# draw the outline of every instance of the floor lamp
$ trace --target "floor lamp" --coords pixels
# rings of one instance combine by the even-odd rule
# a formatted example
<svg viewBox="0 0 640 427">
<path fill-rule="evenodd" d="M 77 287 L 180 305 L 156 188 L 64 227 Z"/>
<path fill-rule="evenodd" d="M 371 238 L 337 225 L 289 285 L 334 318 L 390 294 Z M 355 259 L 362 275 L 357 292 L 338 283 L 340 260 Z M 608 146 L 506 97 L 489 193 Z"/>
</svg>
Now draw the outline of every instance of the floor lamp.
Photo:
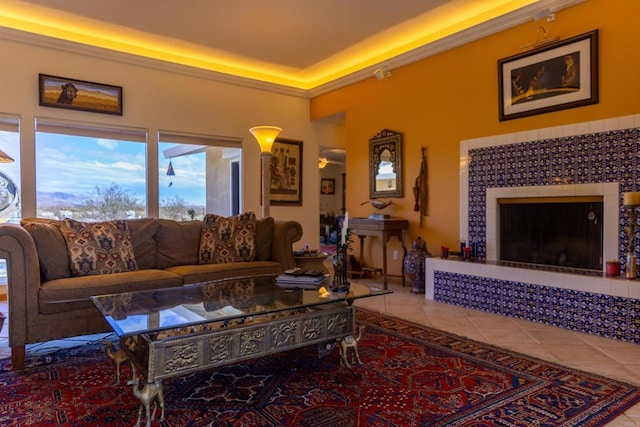
<svg viewBox="0 0 640 427">
<path fill-rule="evenodd" d="M 270 211 L 269 207 L 270 203 L 270 185 L 271 177 L 270 160 L 272 156 L 271 149 L 275 140 L 282 130 L 281 128 L 272 126 L 256 126 L 258 127 L 253 127 L 249 130 L 256 139 L 260 147 L 261 153 L 260 153 L 262 164 L 262 217 L 265 218 L 270 216 Z"/>
<path fill-rule="evenodd" d="M 637 219 L 636 208 L 640 206 L 640 192 L 623 192 L 623 207 L 630 209 L 630 223 L 628 229 L 629 248 L 628 248 L 626 264 L 626 275 L 627 279 L 634 280 L 636 279 L 637 271 L 635 249 L 635 236 L 637 225 Z"/>
</svg>

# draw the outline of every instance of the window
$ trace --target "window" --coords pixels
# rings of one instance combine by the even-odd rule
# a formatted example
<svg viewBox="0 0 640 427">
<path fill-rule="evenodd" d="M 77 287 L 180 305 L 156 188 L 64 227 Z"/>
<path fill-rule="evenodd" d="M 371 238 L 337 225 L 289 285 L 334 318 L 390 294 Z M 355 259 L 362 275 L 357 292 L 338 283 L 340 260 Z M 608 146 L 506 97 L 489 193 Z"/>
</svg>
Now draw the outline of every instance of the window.
<svg viewBox="0 0 640 427">
<path fill-rule="evenodd" d="M 160 217 L 179 220 L 202 219 L 207 212 L 227 216 L 239 213 L 241 196 L 240 176 L 241 138 L 209 136 L 161 131 L 159 135 L 159 181 Z"/>
<path fill-rule="evenodd" d="M 3 150 L 0 154 L 0 222 L 4 223 L 8 222 L 15 223 L 19 223 L 21 215 L 20 194 L 21 183 L 20 178 L 20 150 L 19 119 L 15 117 L 5 116 L 0 115 L 0 150 Z M 7 277 L 6 264 L 4 260 L 0 260 L 0 283 L 6 283 Z"/>
<path fill-rule="evenodd" d="M 80 220 L 95 221 L 123 218 L 136 218 L 146 216 L 147 185 L 146 172 L 146 144 L 147 134 L 145 130 L 125 128 L 108 128 L 80 123 L 60 122 L 38 119 L 36 123 L 36 204 L 38 217 L 59 219 L 70 217 Z"/>
</svg>

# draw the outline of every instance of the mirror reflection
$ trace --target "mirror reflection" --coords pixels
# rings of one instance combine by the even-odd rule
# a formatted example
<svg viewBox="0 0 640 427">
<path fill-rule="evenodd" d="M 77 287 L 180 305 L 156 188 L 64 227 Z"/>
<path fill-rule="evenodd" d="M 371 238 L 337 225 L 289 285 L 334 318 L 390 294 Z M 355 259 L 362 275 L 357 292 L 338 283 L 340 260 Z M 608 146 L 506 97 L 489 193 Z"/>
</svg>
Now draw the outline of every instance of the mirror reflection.
<svg viewBox="0 0 640 427">
<path fill-rule="evenodd" d="M 401 165 L 402 141 L 402 134 L 385 129 L 370 140 L 370 199 L 389 197 L 402 197 L 402 169 Z"/>
<path fill-rule="evenodd" d="M 384 149 L 380 156 L 380 161 L 376 177 L 376 191 L 388 191 L 396 189 L 396 174 L 394 170 L 394 166 L 391 160 L 391 153 L 388 149 Z"/>
</svg>

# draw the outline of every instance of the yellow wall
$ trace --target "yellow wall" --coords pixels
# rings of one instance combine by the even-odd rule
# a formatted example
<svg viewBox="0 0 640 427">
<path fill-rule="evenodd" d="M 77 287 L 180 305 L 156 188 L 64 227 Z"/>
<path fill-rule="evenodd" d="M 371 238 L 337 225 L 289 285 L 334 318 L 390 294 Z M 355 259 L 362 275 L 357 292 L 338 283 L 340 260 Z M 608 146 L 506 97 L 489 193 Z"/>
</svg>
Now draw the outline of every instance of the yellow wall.
<svg viewBox="0 0 640 427">
<path fill-rule="evenodd" d="M 368 140 L 385 128 L 402 132 L 404 137 L 404 196 L 384 212 L 410 220 L 408 244 L 419 235 L 425 239 L 431 252 L 437 256 L 441 245 L 456 247 L 459 237 L 459 143 L 463 140 L 640 113 L 640 26 L 636 25 L 640 12 L 640 0 L 591 0 L 557 13 L 555 22 L 534 21 L 392 71 L 390 78 L 379 81 L 374 78 L 311 99 L 311 119 L 315 120 L 340 112 L 346 112 L 347 188 L 347 207 L 350 217 L 367 216 L 371 211 L 370 205 L 360 206 L 361 202 L 368 199 L 369 188 L 368 180 L 356 178 L 368 176 Z M 498 93 L 497 60 L 523 52 L 520 47 L 536 40 L 537 29 L 543 23 L 548 33 L 564 39 L 593 30 L 599 29 L 599 77 L 600 99 L 598 104 L 502 122 L 498 121 Z M 420 229 L 418 213 L 413 211 L 414 200 L 411 188 L 419 173 L 421 146 L 427 147 L 429 183 L 429 213 Z M 390 270 L 399 271 L 399 262 L 391 262 Z M 365 257 L 379 258 L 377 253 L 365 253 Z"/>
</svg>

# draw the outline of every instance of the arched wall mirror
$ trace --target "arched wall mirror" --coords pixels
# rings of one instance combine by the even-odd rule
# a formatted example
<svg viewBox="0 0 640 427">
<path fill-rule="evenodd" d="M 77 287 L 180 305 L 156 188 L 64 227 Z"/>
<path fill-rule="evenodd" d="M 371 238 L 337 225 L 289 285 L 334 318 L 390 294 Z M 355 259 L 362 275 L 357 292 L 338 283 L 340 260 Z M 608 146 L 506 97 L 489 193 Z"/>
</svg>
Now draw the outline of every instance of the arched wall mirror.
<svg viewBox="0 0 640 427">
<path fill-rule="evenodd" d="M 402 134 L 397 132 L 385 129 L 369 140 L 370 144 L 370 199 L 390 197 L 403 197 L 402 154 Z"/>
</svg>

